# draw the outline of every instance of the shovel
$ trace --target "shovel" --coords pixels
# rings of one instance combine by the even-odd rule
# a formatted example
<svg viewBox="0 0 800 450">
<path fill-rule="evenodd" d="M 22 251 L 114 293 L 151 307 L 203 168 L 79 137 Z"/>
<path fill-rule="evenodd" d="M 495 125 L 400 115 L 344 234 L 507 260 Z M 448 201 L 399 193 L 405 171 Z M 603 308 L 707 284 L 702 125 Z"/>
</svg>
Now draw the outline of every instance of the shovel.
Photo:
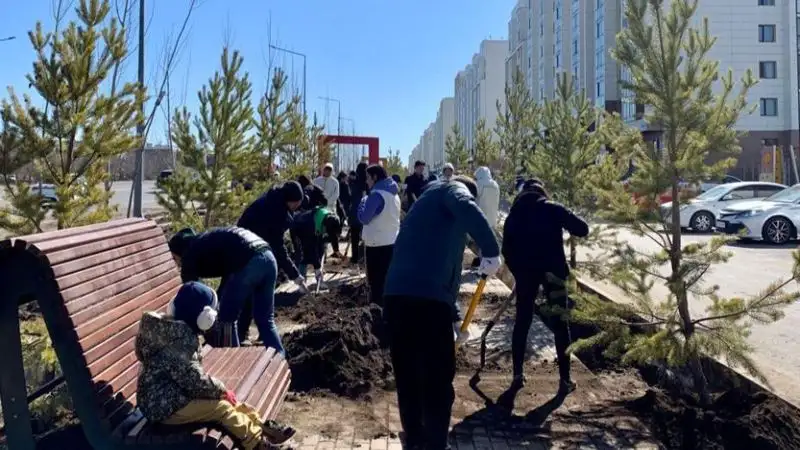
<svg viewBox="0 0 800 450">
<path fill-rule="evenodd" d="M 472 296 L 468 309 L 460 328 L 460 333 L 465 333 L 468 329 L 481 298 L 483 292 L 487 281 L 487 276 L 482 274 L 479 282 L 476 289 Z M 458 348 L 458 341 L 456 345 Z"/>
<path fill-rule="evenodd" d="M 505 300 L 496 313 L 488 323 L 485 329 L 481 335 L 480 360 L 480 364 L 479 371 L 484 368 L 486 360 L 486 351 L 487 347 L 486 338 L 491 330 L 500 318 L 503 315 L 517 295 L 516 286 L 514 286 L 511 293 L 507 299 Z"/>
<path fill-rule="evenodd" d="M 323 279 L 322 275 L 320 278 L 316 280 L 316 284 L 315 288 L 314 293 L 315 296 L 319 294 Z M 326 255 L 324 250 L 323 253 L 320 266 L 320 272 L 323 273 L 325 262 Z"/>
</svg>

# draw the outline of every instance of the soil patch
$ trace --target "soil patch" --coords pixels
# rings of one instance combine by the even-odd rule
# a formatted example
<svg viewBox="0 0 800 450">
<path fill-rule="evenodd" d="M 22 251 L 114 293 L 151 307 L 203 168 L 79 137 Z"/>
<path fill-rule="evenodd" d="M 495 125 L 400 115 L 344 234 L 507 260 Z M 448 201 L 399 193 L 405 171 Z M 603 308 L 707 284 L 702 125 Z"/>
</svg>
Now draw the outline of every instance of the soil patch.
<svg viewBox="0 0 800 450">
<path fill-rule="evenodd" d="M 282 314 L 288 314 L 292 321 L 309 324 L 307 328 L 288 334 L 283 338 L 292 372 L 291 389 L 296 392 L 328 391 L 335 394 L 351 398 L 367 399 L 373 390 L 391 387 L 393 378 L 388 348 L 385 344 L 382 310 L 379 306 L 367 303 L 364 282 L 354 285 L 344 285 L 331 292 L 317 296 L 307 295 L 301 298 L 297 305 L 286 309 Z"/>
<path fill-rule="evenodd" d="M 301 296 L 297 294 L 278 294 L 288 299 L 276 299 L 276 318 L 303 324 L 311 324 L 324 320 L 331 316 L 335 317 L 338 311 L 367 306 L 369 304 L 366 281 L 362 280 L 353 284 L 344 284 L 318 294 L 309 294 Z"/>
<path fill-rule="evenodd" d="M 730 380 L 717 380 L 719 384 L 710 386 L 715 398 L 711 405 L 703 406 L 695 399 L 663 386 L 656 370 L 652 367 L 641 367 L 637 369 L 639 375 L 650 387 L 644 395 L 631 401 L 622 402 L 622 406 L 636 415 L 649 426 L 653 433 L 668 448 L 691 450 L 698 449 L 743 449 L 786 450 L 800 448 L 800 411 L 767 391 L 748 392 L 745 387 L 730 387 Z M 602 348 L 597 347 L 576 356 L 594 372 L 620 372 L 628 369 L 618 360 L 604 356 Z M 594 327 L 573 324 L 570 329 L 574 339 L 590 337 L 598 331 Z"/>
</svg>

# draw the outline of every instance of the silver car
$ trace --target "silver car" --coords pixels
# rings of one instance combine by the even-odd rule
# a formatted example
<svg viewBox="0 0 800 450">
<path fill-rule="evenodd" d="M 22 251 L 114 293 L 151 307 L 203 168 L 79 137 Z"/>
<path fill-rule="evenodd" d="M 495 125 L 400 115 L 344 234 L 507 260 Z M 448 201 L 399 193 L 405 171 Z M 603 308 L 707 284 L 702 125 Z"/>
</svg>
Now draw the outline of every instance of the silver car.
<svg viewBox="0 0 800 450">
<path fill-rule="evenodd" d="M 800 224 L 800 183 L 763 200 L 739 203 L 721 211 L 716 224 L 718 230 L 730 234 L 736 234 L 745 239 L 762 240 L 775 244 L 783 244 L 797 237 L 797 231 Z"/>
</svg>

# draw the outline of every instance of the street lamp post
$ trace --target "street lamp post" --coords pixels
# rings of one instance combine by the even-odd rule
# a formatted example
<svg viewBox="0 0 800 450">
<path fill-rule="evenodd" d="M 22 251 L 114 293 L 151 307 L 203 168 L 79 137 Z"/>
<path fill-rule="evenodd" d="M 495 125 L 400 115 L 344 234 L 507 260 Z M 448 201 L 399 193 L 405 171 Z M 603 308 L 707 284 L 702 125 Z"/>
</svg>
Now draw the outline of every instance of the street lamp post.
<svg viewBox="0 0 800 450">
<path fill-rule="evenodd" d="M 306 98 L 307 76 L 307 69 L 306 58 L 307 58 L 305 54 L 294 51 L 284 48 L 279 47 L 274 45 L 269 45 L 270 48 L 275 50 L 284 52 L 292 55 L 299 56 L 303 58 L 303 115 L 306 116 Z"/>
<path fill-rule="evenodd" d="M 341 135 L 341 123 L 342 119 L 341 114 L 341 101 L 337 99 L 328 97 L 324 97 L 320 96 L 318 98 L 327 102 L 336 102 L 338 106 L 337 123 L 337 135 Z M 338 165 L 340 153 L 339 148 L 339 144 L 337 144 L 336 149 L 336 156 L 335 158 Z"/>
</svg>

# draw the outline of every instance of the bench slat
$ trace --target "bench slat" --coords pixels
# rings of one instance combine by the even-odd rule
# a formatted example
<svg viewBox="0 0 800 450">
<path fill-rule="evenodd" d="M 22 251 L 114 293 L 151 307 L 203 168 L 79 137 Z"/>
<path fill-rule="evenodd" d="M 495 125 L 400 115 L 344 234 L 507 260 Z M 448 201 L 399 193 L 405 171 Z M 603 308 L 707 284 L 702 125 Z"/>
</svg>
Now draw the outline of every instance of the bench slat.
<svg viewBox="0 0 800 450">
<path fill-rule="evenodd" d="M 111 239 L 89 242 L 79 246 L 69 247 L 59 251 L 52 251 L 46 253 L 47 258 L 51 265 L 57 267 L 68 264 L 74 261 L 99 254 L 105 250 L 118 248 L 127 246 L 131 244 L 159 236 L 156 230 L 145 229 L 141 231 L 122 235 Z"/>
<path fill-rule="evenodd" d="M 88 225 L 61 230 L 43 232 L 19 238 L 19 239 L 31 244 L 37 244 L 49 240 L 81 235 L 85 235 L 100 231 L 117 228 L 139 223 L 147 223 L 147 221 L 141 218 L 127 218 L 96 224 Z"/>
<path fill-rule="evenodd" d="M 142 263 L 166 253 L 169 254 L 162 244 L 164 239 L 155 237 L 136 244 L 108 250 L 104 252 L 96 254 L 60 265 L 54 267 L 54 273 L 63 296 L 65 292 L 76 286 L 112 273 L 129 266 Z M 90 266 L 77 271 L 73 268 Z"/>
<path fill-rule="evenodd" d="M 38 242 L 33 244 L 39 252 L 47 254 L 66 249 L 73 249 L 78 250 L 90 243 L 96 243 L 111 240 L 123 236 L 145 231 L 152 232 L 158 227 L 147 221 L 140 221 L 127 225 L 114 227 L 94 232 L 70 236 L 55 238 Z M 15 243 L 16 246 L 19 241 L 23 241 L 31 245 L 25 239 L 18 239 Z"/>
</svg>

